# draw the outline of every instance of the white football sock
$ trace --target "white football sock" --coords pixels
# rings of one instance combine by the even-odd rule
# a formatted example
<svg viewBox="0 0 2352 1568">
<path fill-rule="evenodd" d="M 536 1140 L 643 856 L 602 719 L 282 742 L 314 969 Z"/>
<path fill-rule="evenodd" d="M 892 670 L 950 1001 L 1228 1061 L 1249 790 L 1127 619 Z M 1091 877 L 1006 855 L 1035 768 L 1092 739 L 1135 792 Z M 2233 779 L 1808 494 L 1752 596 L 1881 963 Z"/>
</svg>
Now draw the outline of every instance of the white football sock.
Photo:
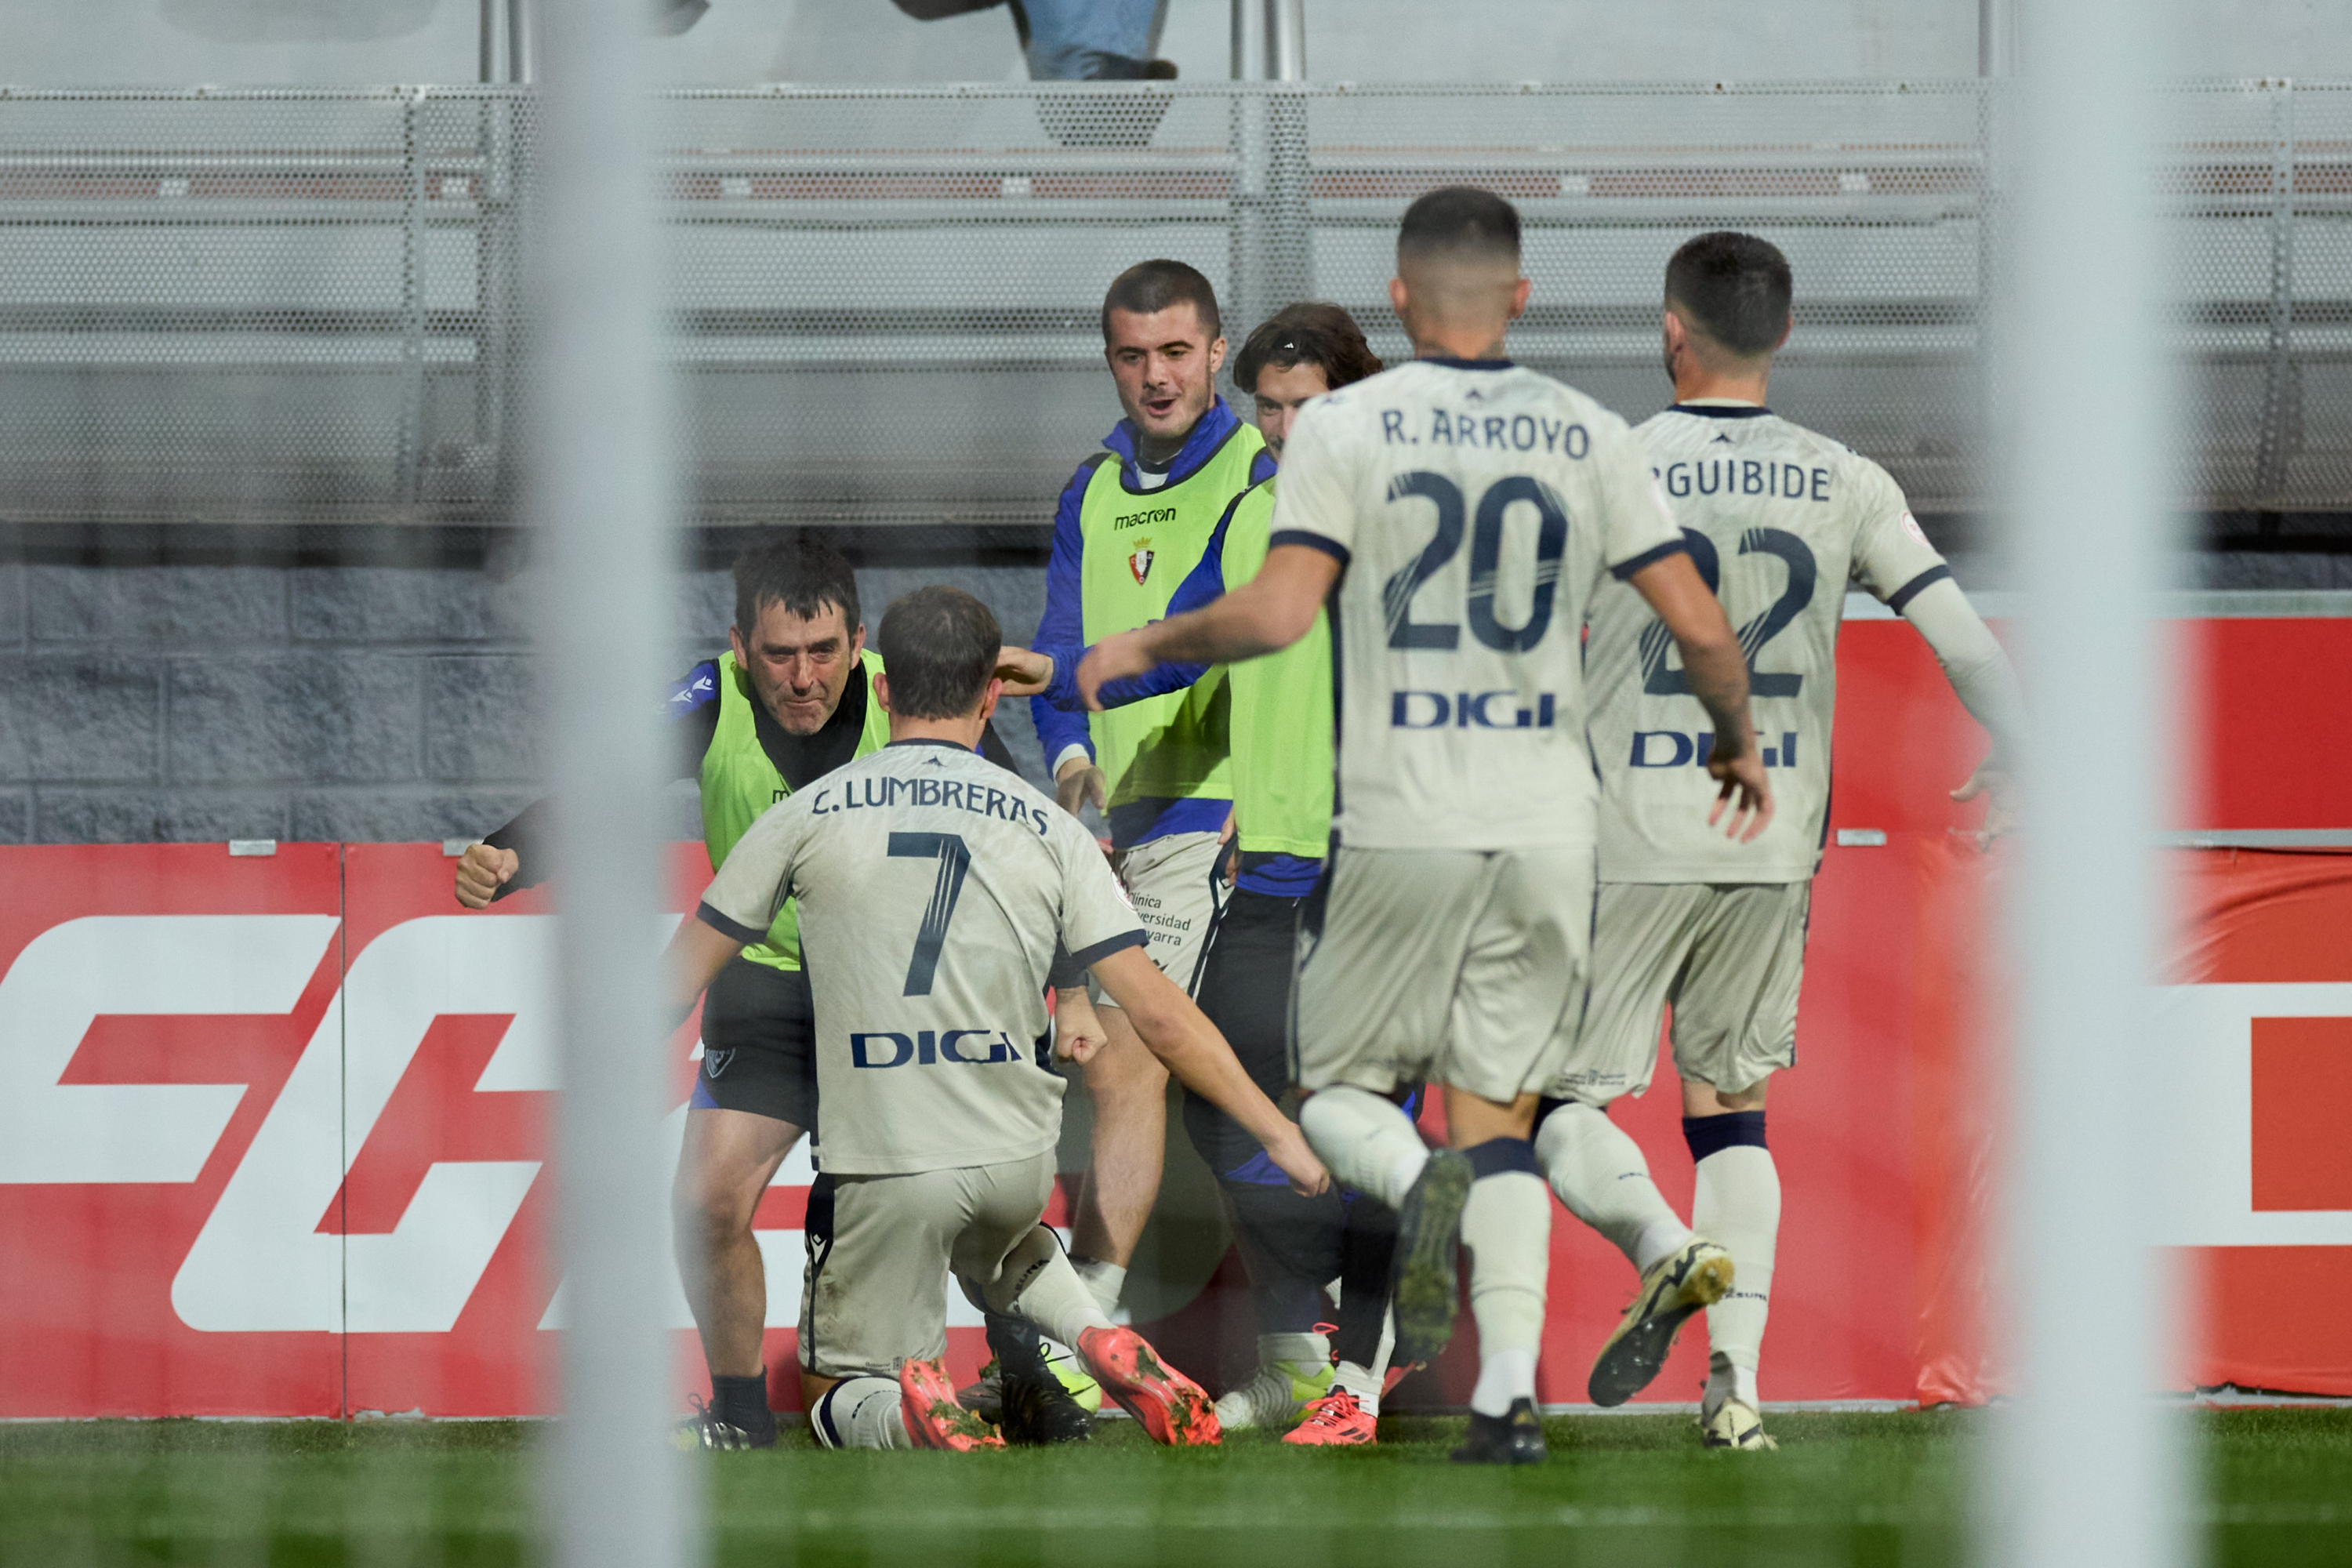
<svg viewBox="0 0 2352 1568">
<path fill-rule="evenodd" d="M 994 1310 L 1023 1318 L 1053 1340 L 1075 1348 L 1079 1335 L 1089 1329 L 1112 1327 L 1111 1319 L 1050 1231 L 1039 1225 L 1007 1256 L 990 1294 Z"/>
<path fill-rule="evenodd" d="M 810 1425 L 820 1445 L 835 1448 L 911 1448 L 915 1446 L 905 1426 L 902 1415 L 903 1394 L 897 1380 L 868 1375 L 847 1378 L 834 1384 L 818 1401 Z"/>
<path fill-rule="evenodd" d="M 1392 1310 L 1384 1314 L 1381 1331 L 1373 1363 L 1368 1366 L 1342 1359 L 1334 1364 L 1334 1386 L 1347 1389 L 1368 1414 L 1377 1416 L 1394 1344 L 1394 1315 Z"/>
<path fill-rule="evenodd" d="M 1739 1143 L 1713 1152 L 1697 1163 L 1694 1218 L 1700 1231 L 1731 1253 L 1736 1281 L 1730 1293 L 1706 1310 L 1711 1352 L 1735 1373 L 1743 1371 L 1748 1375 L 1743 1399 L 1754 1404 L 1754 1379 L 1767 1321 L 1781 1201 L 1777 1168 L 1768 1148 Z M 1711 1372 L 1708 1395 L 1714 1396 L 1716 1381 Z"/>
<path fill-rule="evenodd" d="M 1278 1363 L 1317 1369 L 1330 1366 L 1330 1347 L 1327 1336 L 1315 1332 L 1292 1332 L 1258 1335 L 1258 1367 L 1265 1368 Z"/>
<path fill-rule="evenodd" d="M 1535 1396 L 1535 1370 L 1545 1319 L 1550 1218 L 1549 1196 L 1541 1179 L 1529 1172 L 1510 1169 L 1475 1180 L 1461 1215 L 1461 1240 L 1469 1260 L 1471 1308 L 1478 1331 L 1482 1369 L 1469 1403 L 1474 1411 L 1492 1416 L 1505 1415 L 1515 1399 Z"/>
<path fill-rule="evenodd" d="M 1710 1352 L 1709 1373 L 1702 1397 L 1702 1419 L 1710 1418 L 1727 1399 L 1737 1399 L 1760 1413 L 1760 1397 L 1758 1393 L 1756 1369 L 1734 1365 L 1720 1352 Z"/>
<path fill-rule="evenodd" d="M 1535 1139 L 1538 1160 L 1563 1205 L 1622 1251 L 1643 1272 L 1687 1243 L 1694 1232 L 1678 1218 L 1657 1191 L 1640 1147 L 1600 1109 L 1572 1101 L 1559 1107 L 1545 1119 Z"/>
<path fill-rule="evenodd" d="M 1116 1315 L 1128 1270 L 1125 1266 L 1090 1258 L 1081 1261 L 1074 1261 L 1071 1265 L 1104 1315 Z"/>
<path fill-rule="evenodd" d="M 1340 1086 L 1319 1090 L 1305 1101 L 1300 1112 L 1300 1126 L 1311 1147 L 1338 1180 L 1374 1197 L 1391 1207 L 1399 1206 L 1427 1163 L 1430 1153 L 1405 1111 L 1383 1097 L 1358 1088 Z"/>
</svg>

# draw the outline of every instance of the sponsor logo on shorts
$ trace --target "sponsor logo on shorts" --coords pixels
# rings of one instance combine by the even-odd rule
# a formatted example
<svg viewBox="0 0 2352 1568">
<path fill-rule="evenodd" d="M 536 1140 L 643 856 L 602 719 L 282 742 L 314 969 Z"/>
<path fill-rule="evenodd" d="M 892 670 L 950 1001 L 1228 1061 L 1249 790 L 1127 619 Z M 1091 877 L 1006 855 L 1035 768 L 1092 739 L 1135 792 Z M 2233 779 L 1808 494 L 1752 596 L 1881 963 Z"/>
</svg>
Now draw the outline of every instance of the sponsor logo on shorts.
<svg viewBox="0 0 2352 1568">
<path fill-rule="evenodd" d="M 853 1032 L 849 1037 L 852 1066 L 858 1068 L 888 1068 L 910 1065 L 929 1066 L 943 1062 L 964 1065 L 986 1065 L 1023 1059 L 1004 1030 L 952 1029 L 944 1031 L 924 1030 L 912 1033 L 880 1031 Z"/>
<path fill-rule="evenodd" d="M 719 1078 L 730 1063 L 737 1051 L 733 1048 L 716 1050 L 706 1048 L 703 1062 L 703 1070 L 706 1077 L 714 1080 Z"/>
<path fill-rule="evenodd" d="M 1634 731 L 1627 766 L 1637 768 L 1674 768 L 1707 765 L 1715 739 L 1713 732 L 1689 733 L 1678 731 Z M 1797 766 L 1799 758 L 1798 734 L 1782 731 L 1779 744 L 1763 746 L 1760 759 L 1767 768 Z"/>
</svg>

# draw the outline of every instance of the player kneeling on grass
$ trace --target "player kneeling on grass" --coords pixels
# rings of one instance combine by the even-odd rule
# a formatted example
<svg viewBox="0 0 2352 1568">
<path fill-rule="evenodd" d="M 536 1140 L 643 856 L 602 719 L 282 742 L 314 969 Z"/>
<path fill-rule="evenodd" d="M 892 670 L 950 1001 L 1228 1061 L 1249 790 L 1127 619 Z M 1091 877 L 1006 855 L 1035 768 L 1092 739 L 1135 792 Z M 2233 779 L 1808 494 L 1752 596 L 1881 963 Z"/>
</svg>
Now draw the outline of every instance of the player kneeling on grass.
<svg viewBox="0 0 2352 1568">
<path fill-rule="evenodd" d="M 1790 331 L 1791 273 L 1780 251 L 1755 237 L 1718 231 L 1684 245 L 1667 266 L 1664 333 L 1676 403 L 1639 428 L 1703 576 L 1717 592 L 1748 656 L 1754 721 L 1783 808 L 1751 844 L 1728 844 L 1698 822 L 1709 793 L 1704 715 L 1684 675 L 1667 660 L 1664 626 L 1636 593 L 1606 584 L 1591 604 L 1586 663 L 1591 738 L 1603 779 L 1593 983 L 1573 1049 L 1548 1090 L 1536 1151 L 1561 1202 L 1616 1244 L 1643 1273 L 1642 1287 L 1593 1371 L 1588 1393 L 1599 1405 L 1619 1405 L 1657 1374 L 1678 1328 L 1705 1300 L 1694 1273 L 1706 1249 L 1657 1194 L 1640 1150 L 1603 1112 L 1612 1099 L 1648 1088 L 1665 1009 L 1696 1177 L 1693 1223 L 1727 1249 L 1737 1275 L 1729 1294 L 1706 1307 L 1711 1355 L 1700 1420 L 1708 1447 L 1768 1449 L 1755 1381 L 1774 1267 L 1781 1189 L 1765 1136 L 1765 1089 L 1771 1073 L 1793 1065 L 1811 881 L 1820 863 L 1829 800 L 1836 643 L 1849 584 L 1883 601 L 1926 637 L 1963 702 L 1997 736 L 2011 724 L 2017 705 L 2007 659 L 1908 512 L 1900 489 L 1881 468 L 1833 441 L 1774 416 L 1763 403 L 1773 355 Z M 1988 763 L 1956 795 L 1994 792 L 1993 832 L 2006 810 L 2001 775 Z"/>
<path fill-rule="evenodd" d="M 1089 834 L 1053 802 L 974 752 L 1003 688 L 994 676 L 999 627 L 984 605 L 957 589 L 926 588 L 895 602 L 882 621 L 876 694 L 890 712 L 891 743 L 768 810 L 734 849 L 670 950 L 679 1014 L 788 899 L 797 900 L 813 987 L 831 1213 L 814 1212 L 800 1337 L 804 1387 L 818 1440 L 830 1447 L 969 1448 L 1002 1443 L 991 1426 L 958 1404 L 943 1366 L 945 1289 L 952 1270 L 995 1312 L 1018 1315 L 1076 1351 L 1104 1389 L 1163 1444 L 1215 1444 L 1220 1429 L 1206 1394 L 1102 1311 L 1041 1219 L 1054 1180 L 1063 1080 L 1045 1058 L 1045 987 L 1059 945 L 1094 974 L 1168 1070 L 1246 1126 L 1303 1192 L 1323 1191 L 1329 1178 L 1297 1131 L 1249 1079 L 1217 1031 L 1147 957 L 1145 935 Z"/>
</svg>

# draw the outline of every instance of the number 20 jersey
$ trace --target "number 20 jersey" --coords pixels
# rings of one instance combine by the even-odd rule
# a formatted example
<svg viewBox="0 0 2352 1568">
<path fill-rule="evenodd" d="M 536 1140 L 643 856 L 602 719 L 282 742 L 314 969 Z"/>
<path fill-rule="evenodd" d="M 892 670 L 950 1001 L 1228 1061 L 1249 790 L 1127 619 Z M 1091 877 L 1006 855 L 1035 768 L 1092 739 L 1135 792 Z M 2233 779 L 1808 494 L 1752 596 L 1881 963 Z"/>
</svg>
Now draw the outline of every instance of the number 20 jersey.
<svg viewBox="0 0 2352 1568">
<path fill-rule="evenodd" d="M 1589 397 L 1538 373 L 1505 363 L 1421 359 L 1312 401 L 1299 415 L 1284 454 L 1271 544 L 1309 544 L 1343 564 L 1331 622 L 1339 728 L 1335 826 L 1341 844 L 1363 847 L 1491 850 L 1593 844 L 1597 785 L 1585 740 L 1580 636 L 1590 599 L 1612 569 L 1627 575 L 1685 547 L 1636 438 L 1622 420 Z"/>
<path fill-rule="evenodd" d="M 1832 440 L 1750 405 L 1698 405 L 1672 407 L 1639 426 L 1649 461 L 1685 531 L 1695 565 L 1717 594 L 1748 660 L 1752 720 L 1775 797 L 1775 818 L 1763 836 L 1743 847 L 1706 825 L 1716 787 L 1704 771 L 1714 733 L 1663 625 L 1638 595 L 1612 584 L 1593 599 L 1587 658 L 1592 748 L 1603 778 L 1600 876 L 1604 882 L 1790 882 L 1811 879 L 1818 866 L 1829 802 L 1836 642 L 1849 582 L 1896 608 L 1949 572 L 1908 513 L 1901 490 L 1882 468 Z"/>
<path fill-rule="evenodd" d="M 738 941 L 762 932 L 784 898 L 799 901 L 803 956 L 814 997 L 823 1169 L 840 1175 L 902 1173 L 1027 1160 L 1057 1142 L 1063 1080 L 1037 1055 L 1047 1020 L 1044 994 L 1058 940 L 1083 966 L 1147 939 L 1091 834 L 1042 794 L 977 754 L 946 742 L 916 740 L 894 743 L 837 769 L 764 812 L 729 856 L 705 894 L 698 918 Z"/>
</svg>

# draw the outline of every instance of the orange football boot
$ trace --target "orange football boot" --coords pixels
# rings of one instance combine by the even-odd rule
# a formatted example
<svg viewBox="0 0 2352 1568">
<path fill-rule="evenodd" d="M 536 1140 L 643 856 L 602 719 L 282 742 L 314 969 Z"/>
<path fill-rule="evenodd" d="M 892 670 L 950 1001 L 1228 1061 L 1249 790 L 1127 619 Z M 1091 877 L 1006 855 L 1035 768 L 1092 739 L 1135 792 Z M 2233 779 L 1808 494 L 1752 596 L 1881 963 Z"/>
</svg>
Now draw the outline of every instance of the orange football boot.
<svg viewBox="0 0 2352 1568">
<path fill-rule="evenodd" d="M 1337 1387 L 1309 1406 L 1306 1419 L 1281 1439 L 1286 1443 L 1305 1446 L 1366 1446 L 1376 1442 L 1376 1417 L 1365 1410 L 1353 1393 L 1343 1387 Z"/>
<path fill-rule="evenodd" d="M 953 1384 L 941 1362 L 909 1359 L 899 1369 L 898 1381 L 902 1393 L 902 1421 L 916 1447 L 963 1451 L 1005 1446 L 994 1427 L 957 1402 Z"/>
<path fill-rule="evenodd" d="M 1161 1361 L 1139 1333 L 1124 1326 L 1085 1330 L 1075 1347 L 1105 1391 L 1159 1443 L 1171 1446 L 1214 1446 L 1221 1442 L 1221 1429 L 1213 1401 L 1197 1384 Z"/>
</svg>

